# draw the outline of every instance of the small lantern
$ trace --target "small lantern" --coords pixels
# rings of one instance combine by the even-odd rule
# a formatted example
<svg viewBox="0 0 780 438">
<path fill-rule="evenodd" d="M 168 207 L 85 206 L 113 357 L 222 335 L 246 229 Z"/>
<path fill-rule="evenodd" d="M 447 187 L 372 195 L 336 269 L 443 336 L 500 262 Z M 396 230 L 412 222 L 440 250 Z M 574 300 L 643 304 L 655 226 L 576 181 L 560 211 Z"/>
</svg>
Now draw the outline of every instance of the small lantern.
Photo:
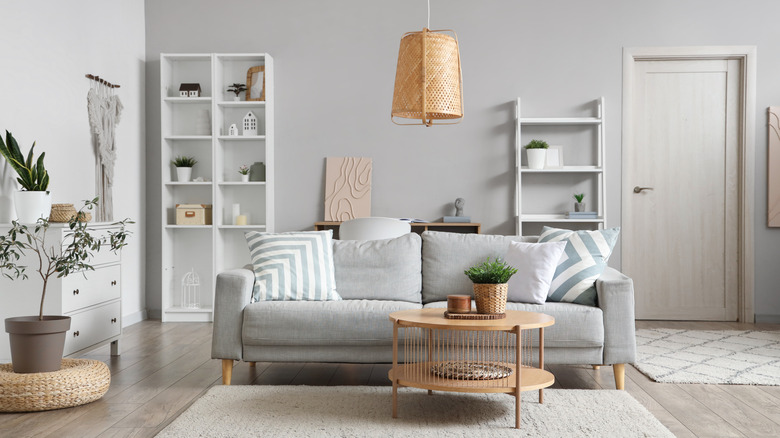
<svg viewBox="0 0 780 438">
<path fill-rule="evenodd" d="M 200 308 L 200 285 L 199 276 L 195 273 L 193 268 L 190 272 L 186 273 L 183 278 L 181 284 L 181 306 L 184 308 Z"/>
</svg>

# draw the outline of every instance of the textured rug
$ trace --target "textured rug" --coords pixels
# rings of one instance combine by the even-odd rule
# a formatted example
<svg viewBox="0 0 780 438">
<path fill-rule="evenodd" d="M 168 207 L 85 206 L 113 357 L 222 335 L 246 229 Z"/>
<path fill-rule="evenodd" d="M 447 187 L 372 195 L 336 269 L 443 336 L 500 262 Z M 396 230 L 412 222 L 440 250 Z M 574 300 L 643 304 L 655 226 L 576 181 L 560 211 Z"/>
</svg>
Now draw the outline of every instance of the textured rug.
<svg viewBox="0 0 780 438">
<path fill-rule="evenodd" d="M 658 329 L 641 329 L 636 331 L 637 345 L 637 360 L 635 366 L 638 370 L 657 382 L 674 383 L 743 384 L 750 385 L 780 385 L 780 331 L 769 332 L 755 331 L 717 331 Z"/>
<path fill-rule="evenodd" d="M 469 394 L 436 392 L 430 397 L 424 389 L 400 388 L 398 398 L 399 418 L 391 419 L 391 387 L 343 386 L 328 387 L 298 386 L 215 386 L 160 433 L 158 437 L 381 437 L 595 437 L 673 437 L 672 433 L 625 391 L 609 390 L 545 390 L 545 404 L 537 404 L 537 391 L 524 393 L 522 404 L 522 425 L 520 431 L 515 429 L 514 398 L 503 394 Z"/>
</svg>

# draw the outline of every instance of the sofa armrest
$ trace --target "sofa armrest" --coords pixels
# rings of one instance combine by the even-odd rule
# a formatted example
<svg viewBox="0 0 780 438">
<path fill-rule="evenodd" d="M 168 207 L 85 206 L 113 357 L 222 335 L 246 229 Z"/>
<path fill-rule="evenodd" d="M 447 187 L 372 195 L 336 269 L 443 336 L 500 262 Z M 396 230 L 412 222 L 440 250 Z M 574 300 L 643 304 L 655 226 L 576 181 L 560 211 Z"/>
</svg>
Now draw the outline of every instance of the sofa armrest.
<svg viewBox="0 0 780 438">
<path fill-rule="evenodd" d="M 613 268 L 607 267 L 603 273 L 596 281 L 599 307 L 603 310 L 604 326 L 604 364 L 611 364 L 634 363 L 636 357 L 635 312 L 633 280 Z"/>
<path fill-rule="evenodd" d="M 212 359 L 229 359 L 242 360 L 242 329 L 244 308 L 249 304 L 254 283 L 254 275 L 252 271 L 247 269 L 234 269 L 218 274 L 216 282 L 212 344 Z"/>
</svg>

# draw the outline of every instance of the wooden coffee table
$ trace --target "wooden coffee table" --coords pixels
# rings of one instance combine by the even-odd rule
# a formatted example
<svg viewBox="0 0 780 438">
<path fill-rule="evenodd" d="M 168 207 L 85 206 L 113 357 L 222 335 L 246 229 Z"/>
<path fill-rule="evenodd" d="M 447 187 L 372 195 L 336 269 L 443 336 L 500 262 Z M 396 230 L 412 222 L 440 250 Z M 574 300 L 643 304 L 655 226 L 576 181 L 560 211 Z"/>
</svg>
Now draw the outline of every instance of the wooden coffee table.
<svg viewBox="0 0 780 438">
<path fill-rule="evenodd" d="M 411 309 L 392 313 L 389 318 L 393 323 L 393 366 L 388 375 L 393 384 L 392 401 L 392 417 L 397 419 L 397 390 L 399 386 L 427 389 L 430 395 L 433 390 L 478 393 L 505 393 L 514 395 L 516 402 L 516 428 L 520 429 L 521 413 L 521 392 L 539 389 L 539 403 L 543 403 L 543 389 L 554 383 L 554 376 L 544 369 L 544 328 L 554 324 L 554 318 L 546 314 L 507 310 L 505 319 L 483 320 L 458 320 L 444 318 L 444 309 Z M 533 366 L 533 350 L 531 346 L 531 330 L 539 328 L 538 367 Z M 399 363 L 399 355 L 403 355 L 403 363 Z"/>
</svg>

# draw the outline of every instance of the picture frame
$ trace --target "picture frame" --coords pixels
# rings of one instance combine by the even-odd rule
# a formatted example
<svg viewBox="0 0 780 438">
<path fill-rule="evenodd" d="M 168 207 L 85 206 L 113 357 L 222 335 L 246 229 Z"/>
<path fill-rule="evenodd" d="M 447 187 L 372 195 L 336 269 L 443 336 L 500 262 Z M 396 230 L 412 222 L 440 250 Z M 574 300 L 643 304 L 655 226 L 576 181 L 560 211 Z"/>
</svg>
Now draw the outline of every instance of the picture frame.
<svg viewBox="0 0 780 438">
<path fill-rule="evenodd" d="M 547 150 L 545 166 L 546 169 L 558 169 L 563 168 L 563 157 L 562 146 L 550 146 Z"/>
<path fill-rule="evenodd" d="M 265 101 L 265 77 L 264 66 L 255 66 L 257 67 L 252 67 L 247 71 L 246 88 L 246 101 Z"/>
</svg>

